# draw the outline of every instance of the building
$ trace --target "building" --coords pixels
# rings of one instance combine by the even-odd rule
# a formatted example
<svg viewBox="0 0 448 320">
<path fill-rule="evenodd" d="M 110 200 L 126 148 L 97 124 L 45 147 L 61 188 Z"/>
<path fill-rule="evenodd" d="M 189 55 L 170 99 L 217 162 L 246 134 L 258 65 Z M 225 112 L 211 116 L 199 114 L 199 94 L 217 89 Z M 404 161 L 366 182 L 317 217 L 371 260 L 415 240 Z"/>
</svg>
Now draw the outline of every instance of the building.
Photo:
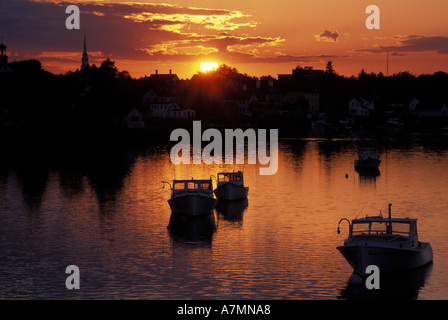
<svg viewBox="0 0 448 320">
<path fill-rule="evenodd" d="M 8 59 L 6 51 L 7 46 L 3 44 L 3 41 L 0 45 L 0 73 L 10 72 L 14 71 L 9 67 L 8 60 Z"/>
<path fill-rule="evenodd" d="M 349 102 L 349 115 L 353 117 L 365 117 L 372 116 L 374 112 L 375 106 L 374 102 L 369 101 L 361 98 L 352 98 Z"/>
<path fill-rule="evenodd" d="M 239 115 L 251 117 L 252 113 L 250 109 L 250 104 L 257 99 L 255 94 L 248 92 L 244 90 L 241 94 L 236 97 L 235 102 L 237 106 Z"/>
<path fill-rule="evenodd" d="M 171 69 L 170 69 L 168 74 L 160 74 L 157 69 L 156 71 L 155 69 L 155 74 L 150 74 L 152 75 L 148 78 L 150 83 L 154 86 L 161 88 L 174 87 L 179 84 L 180 79 L 179 78 L 176 74 L 173 74 Z"/>
<path fill-rule="evenodd" d="M 415 98 L 410 101 L 408 106 L 410 111 L 414 112 L 417 106 L 420 102 L 417 98 Z"/>
<path fill-rule="evenodd" d="M 438 118 L 447 117 L 448 115 L 448 103 L 444 102 L 436 101 L 427 101 L 422 103 L 421 103 L 415 108 L 414 113 L 418 118 Z"/>
<path fill-rule="evenodd" d="M 133 129 L 140 129 L 145 127 L 145 122 L 143 121 L 143 117 L 142 113 L 135 108 L 132 108 L 124 117 L 124 125 L 126 128 Z"/>
<path fill-rule="evenodd" d="M 180 108 L 177 104 L 173 104 L 169 110 L 168 113 L 168 118 L 188 119 L 194 119 L 196 115 L 196 111 L 192 109 L 184 109 Z"/>
<path fill-rule="evenodd" d="M 143 104 L 145 112 L 148 118 L 156 118 L 160 119 L 171 118 L 180 118 L 191 119 L 196 117 L 196 111 L 191 109 L 184 109 L 179 106 L 177 98 L 170 94 L 165 91 L 161 91 L 160 93 L 156 93 L 154 90 L 150 90 L 144 95 L 143 100 Z"/>
<path fill-rule="evenodd" d="M 314 92 L 287 92 L 286 97 L 286 101 L 290 104 L 296 104 L 300 97 L 301 98 L 305 98 L 308 102 L 308 112 L 312 114 L 318 114 L 320 110 L 320 96 L 316 89 L 316 91 Z"/>
<path fill-rule="evenodd" d="M 309 113 L 316 115 L 320 113 L 320 95 L 317 88 L 318 82 L 324 75 L 324 70 L 315 70 L 311 67 L 306 67 L 304 68 L 298 67 L 293 69 L 291 74 L 278 74 L 278 82 L 279 90 L 286 95 L 286 100 L 288 104 L 297 104 L 300 98 L 304 98 L 308 101 Z"/>
<path fill-rule="evenodd" d="M 291 74 L 279 74 L 278 77 L 279 86 L 289 90 L 307 91 L 314 88 L 319 79 L 321 79 L 324 75 L 324 70 L 314 70 L 313 67 L 306 67 L 304 68 L 298 67 L 293 69 Z"/>
<path fill-rule="evenodd" d="M 252 117 L 253 116 L 256 118 L 270 118 L 279 116 L 279 111 L 285 102 L 286 98 L 283 94 L 277 93 L 258 93 L 260 94 L 255 94 L 251 96 L 249 105 L 249 109 Z"/>
<path fill-rule="evenodd" d="M 89 67 L 88 54 L 87 55 L 86 44 L 86 34 L 84 31 L 84 45 L 82 57 L 81 70 L 84 70 Z"/>
<path fill-rule="evenodd" d="M 150 112 L 146 115 L 151 118 L 168 118 L 170 114 L 170 110 L 176 110 L 180 107 L 177 104 L 177 99 L 173 96 L 167 93 L 163 94 L 161 93 L 157 94 L 154 90 L 150 90 L 144 95 L 143 100 L 143 104 L 145 111 Z"/>
</svg>

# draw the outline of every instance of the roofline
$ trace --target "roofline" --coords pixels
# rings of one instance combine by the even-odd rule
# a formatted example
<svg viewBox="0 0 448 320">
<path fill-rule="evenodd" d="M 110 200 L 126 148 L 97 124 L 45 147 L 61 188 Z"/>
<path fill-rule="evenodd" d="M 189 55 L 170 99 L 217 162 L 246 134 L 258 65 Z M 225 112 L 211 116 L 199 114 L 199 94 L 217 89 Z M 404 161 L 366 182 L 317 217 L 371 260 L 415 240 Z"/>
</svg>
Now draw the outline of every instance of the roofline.
<svg viewBox="0 0 448 320">
<path fill-rule="evenodd" d="M 210 179 L 192 179 L 190 180 L 186 179 L 184 180 L 173 180 L 173 183 L 178 182 L 209 182 L 212 180 Z"/>
<path fill-rule="evenodd" d="M 354 219 L 353 218 L 352 222 L 366 223 L 373 222 L 410 222 L 417 221 L 417 219 L 415 218 L 407 218 L 409 217 L 403 218 L 387 218 L 375 216 L 371 216 L 371 217 L 368 216 L 364 218 Z"/>
<path fill-rule="evenodd" d="M 220 172 L 217 174 L 233 174 L 244 173 L 242 171 L 239 171 L 235 172 Z"/>
</svg>

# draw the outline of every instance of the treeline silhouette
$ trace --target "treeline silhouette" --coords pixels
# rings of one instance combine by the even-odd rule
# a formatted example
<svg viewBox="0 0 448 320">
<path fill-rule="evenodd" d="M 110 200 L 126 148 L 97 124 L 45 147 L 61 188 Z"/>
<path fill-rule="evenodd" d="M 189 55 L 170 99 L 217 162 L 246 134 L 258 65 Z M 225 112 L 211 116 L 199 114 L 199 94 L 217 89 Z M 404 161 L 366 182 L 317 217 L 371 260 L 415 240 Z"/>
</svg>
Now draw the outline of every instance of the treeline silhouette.
<svg viewBox="0 0 448 320">
<path fill-rule="evenodd" d="M 78 70 L 61 75 L 56 75 L 44 70 L 39 60 L 30 60 L 13 62 L 8 65 L 14 72 L 0 74 L 1 101 L 0 114 L 0 124 L 3 129 L 12 128 L 18 129 L 27 128 L 57 132 L 84 132 L 90 130 L 101 132 L 112 129 L 123 128 L 123 118 L 132 108 L 143 109 L 143 97 L 149 90 L 176 97 L 178 103 L 183 108 L 196 110 L 196 118 L 211 124 L 237 125 L 243 123 L 276 124 L 282 123 L 293 126 L 301 125 L 310 119 L 308 101 L 302 97 L 295 100 L 282 103 L 282 109 L 299 110 L 294 116 L 285 117 L 275 116 L 260 118 L 250 118 L 240 115 L 235 105 L 236 100 L 246 98 L 252 94 L 280 96 L 290 90 L 319 93 L 320 112 L 326 114 L 332 123 L 336 124 L 341 119 L 348 116 L 348 101 L 354 97 L 360 97 L 375 101 L 375 116 L 371 122 L 376 124 L 384 120 L 384 110 L 390 101 L 409 101 L 414 98 L 429 101 L 448 101 L 448 74 L 444 72 L 417 76 L 407 72 L 401 72 L 387 77 L 382 74 L 367 73 L 363 70 L 356 76 L 347 77 L 337 74 L 330 60 L 322 75 L 311 81 L 304 79 L 295 79 L 294 88 L 284 86 L 275 78 L 268 76 L 257 78 L 240 72 L 235 68 L 225 65 L 206 73 L 200 72 L 185 80 L 180 80 L 176 83 L 158 82 L 155 77 L 132 78 L 128 71 L 120 71 L 112 60 L 107 59 L 98 66 L 93 65 L 83 70 Z M 180 120 L 171 119 L 157 120 L 150 117 L 146 119 L 147 126 L 163 126 L 175 123 Z"/>
</svg>

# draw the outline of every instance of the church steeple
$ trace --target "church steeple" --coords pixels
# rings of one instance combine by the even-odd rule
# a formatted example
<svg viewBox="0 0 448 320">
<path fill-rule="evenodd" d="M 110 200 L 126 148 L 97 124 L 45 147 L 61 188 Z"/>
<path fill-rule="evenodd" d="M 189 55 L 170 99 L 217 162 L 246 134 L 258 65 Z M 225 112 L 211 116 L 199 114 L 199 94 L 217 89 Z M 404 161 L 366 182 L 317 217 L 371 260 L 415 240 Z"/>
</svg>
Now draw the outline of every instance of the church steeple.
<svg viewBox="0 0 448 320">
<path fill-rule="evenodd" d="M 84 46 L 83 50 L 82 59 L 81 70 L 83 70 L 89 67 L 88 56 L 86 46 L 86 32 L 84 32 Z"/>
<path fill-rule="evenodd" d="M 3 44 L 3 38 L 1 38 L 0 49 L 0 73 L 8 72 L 12 71 L 11 69 L 8 65 L 8 58 L 6 50 L 7 46 Z"/>
</svg>

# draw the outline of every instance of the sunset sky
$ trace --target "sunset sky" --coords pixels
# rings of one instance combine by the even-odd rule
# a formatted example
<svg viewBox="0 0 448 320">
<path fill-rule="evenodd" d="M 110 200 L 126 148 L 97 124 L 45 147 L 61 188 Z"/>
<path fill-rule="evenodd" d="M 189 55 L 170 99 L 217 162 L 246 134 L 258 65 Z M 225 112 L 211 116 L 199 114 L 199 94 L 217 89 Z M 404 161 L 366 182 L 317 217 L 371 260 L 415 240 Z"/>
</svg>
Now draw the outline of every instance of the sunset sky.
<svg viewBox="0 0 448 320">
<path fill-rule="evenodd" d="M 156 69 L 161 73 L 168 73 L 170 69 L 181 78 L 189 78 L 200 70 L 200 62 L 215 62 L 232 66 L 241 72 L 256 76 L 290 73 L 297 66 L 312 66 L 316 69 L 324 69 L 327 62 L 331 60 L 337 73 L 348 76 L 357 75 L 363 68 L 368 72 L 386 72 L 386 51 L 389 51 L 389 74 L 407 70 L 417 75 L 448 70 L 448 1 L 444 0 L 374 0 L 370 1 L 354 0 L 244 0 L 218 0 L 72 1 L 66 2 L 19 0 L 0 0 L 0 34 L 7 49 L 9 60 L 39 59 L 45 69 L 54 73 L 63 73 L 80 68 L 84 30 L 87 34 L 87 47 L 90 62 L 98 65 L 108 57 L 115 61 L 119 70 L 127 70 L 136 78 L 154 73 Z M 81 25 L 79 30 L 68 30 L 65 26 L 66 15 L 65 10 L 69 4 L 77 4 L 81 11 Z M 377 5 L 380 9 L 380 30 L 368 30 L 364 24 L 368 16 L 365 12 L 368 5 Z"/>
</svg>

